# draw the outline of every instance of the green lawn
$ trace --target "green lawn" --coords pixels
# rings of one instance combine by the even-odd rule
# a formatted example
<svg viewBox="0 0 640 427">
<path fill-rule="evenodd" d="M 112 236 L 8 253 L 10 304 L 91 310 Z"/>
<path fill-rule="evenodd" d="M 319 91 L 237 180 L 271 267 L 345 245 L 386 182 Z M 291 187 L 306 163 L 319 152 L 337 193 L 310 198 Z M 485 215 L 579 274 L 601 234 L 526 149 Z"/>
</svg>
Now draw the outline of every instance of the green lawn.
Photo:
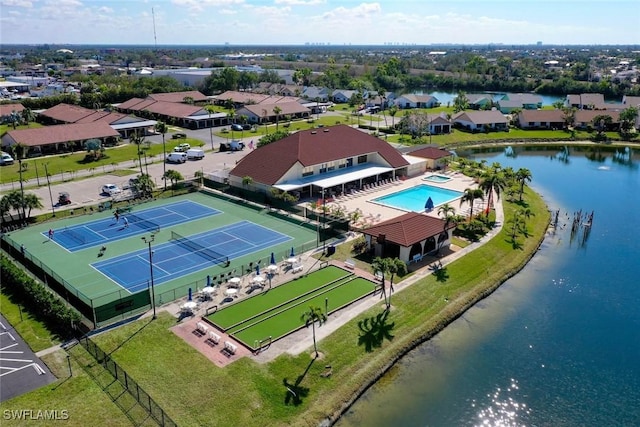
<svg viewBox="0 0 640 427">
<path fill-rule="evenodd" d="M 83 369 L 73 356 L 67 362 L 67 354 L 63 349 L 42 357 L 44 361 L 58 379 L 53 383 L 26 394 L 1 403 L 0 412 L 15 410 L 33 410 L 34 414 L 39 410 L 50 410 L 67 411 L 68 419 L 48 423 L 77 427 L 105 425 L 107 419 L 109 426 L 118 427 L 131 427 L 132 423 L 113 401 L 113 400 Z M 39 426 L 46 425 L 47 421 L 37 420 L 11 420 L 3 419 L 2 427 L 17 426 Z M 82 349 L 76 346 L 71 353 L 79 353 Z M 70 362 L 73 376 L 69 376 L 68 362 Z"/>
<path fill-rule="evenodd" d="M 43 127 L 44 126 L 40 124 L 35 122 L 31 122 L 27 125 L 22 125 L 16 126 L 15 130 L 17 130 L 30 129 Z M 0 124 L 0 136 L 4 135 L 6 132 L 14 130 L 13 126 L 10 124 Z"/>
<path fill-rule="evenodd" d="M 304 326 L 304 322 L 301 317 L 303 313 L 311 307 L 319 307 L 324 310 L 327 301 L 329 314 L 330 313 L 369 294 L 374 291 L 374 285 L 371 281 L 361 278 L 357 278 L 347 281 L 342 281 L 337 284 L 328 287 L 308 298 L 302 300 L 281 310 L 277 310 L 277 314 L 260 321 L 247 328 L 234 333 L 233 336 L 252 347 L 253 342 L 270 337 L 275 340 L 284 336 Z"/>
<path fill-rule="evenodd" d="M 37 314 L 31 308 L 20 305 L 13 301 L 11 296 L 4 293 L 0 293 L 0 312 L 21 336 L 34 352 L 48 348 L 60 343 L 60 340 L 48 329 L 44 323 L 37 319 Z"/>
<path fill-rule="evenodd" d="M 225 330 L 237 324 L 253 318 L 274 308 L 280 305 L 321 287 L 338 279 L 348 276 L 350 274 L 339 268 L 330 266 L 306 276 L 300 278 L 294 281 L 275 287 L 267 292 L 261 293 L 232 305 L 207 316 L 210 321 Z"/>
<path fill-rule="evenodd" d="M 381 329 L 372 330 L 362 322 L 366 319 L 376 319 L 383 311 L 379 304 L 358 316 L 317 344 L 325 359 L 314 362 L 310 358 L 311 350 L 297 356 L 282 355 L 266 365 L 258 364 L 250 358 L 243 358 L 224 368 L 217 368 L 168 329 L 175 324 L 175 316 L 162 312 L 154 323 L 143 319 L 95 337 L 100 346 L 114 357 L 142 387 L 146 389 L 179 425 L 242 425 L 246 426 L 317 425 L 324 417 L 337 415 L 344 404 L 371 382 L 395 360 L 413 347 L 416 341 L 433 336 L 459 314 L 518 271 L 536 251 L 548 224 L 549 215 L 543 200 L 527 188 L 523 202 L 536 214 L 528 221 L 529 239 L 519 237 L 520 247 L 515 250 L 507 231 L 503 231 L 482 247 L 448 265 L 439 276 L 428 275 L 405 290 L 391 296 L 392 309 L 387 318 L 380 319 L 377 324 Z M 299 391 L 300 401 L 292 404 L 282 382 Z M 504 204 L 507 223 L 519 205 L 505 199 Z M 327 363 L 333 366 L 333 374 L 329 379 L 319 376 Z M 368 340 L 373 344 L 370 351 L 360 344 Z"/>
<path fill-rule="evenodd" d="M 81 151 L 67 154 L 30 158 L 23 161 L 23 179 L 31 181 L 30 185 L 36 184 L 38 179 L 42 185 L 46 184 L 45 164 L 50 175 L 62 175 L 68 180 L 74 179 L 74 172 L 87 169 L 94 175 L 112 173 L 117 170 L 122 162 L 137 160 L 137 146 L 130 144 L 123 144 L 116 147 L 106 148 L 103 157 L 96 161 L 85 162 L 86 151 Z M 1 182 L 6 183 L 19 180 L 19 166 L 16 162 L 12 165 L 2 167 Z M 163 144 L 152 144 L 144 148 L 148 163 L 162 161 Z M 194 139 L 188 139 L 172 140 L 167 138 L 165 145 L 168 152 L 172 151 L 174 147 L 181 143 L 187 142 L 192 146 L 202 146 L 204 142 Z M 142 161 L 144 162 L 144 155 Z"/>
</svg>

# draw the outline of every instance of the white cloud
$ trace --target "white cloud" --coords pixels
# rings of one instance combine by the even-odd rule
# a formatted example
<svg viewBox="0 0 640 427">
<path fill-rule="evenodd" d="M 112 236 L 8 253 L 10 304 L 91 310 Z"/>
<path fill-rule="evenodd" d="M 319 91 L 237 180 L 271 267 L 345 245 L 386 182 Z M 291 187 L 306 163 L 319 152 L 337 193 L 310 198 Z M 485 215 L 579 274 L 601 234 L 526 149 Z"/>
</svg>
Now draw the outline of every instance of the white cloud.
<svg viewBox="0 0 640 427">
<path fill-rule="evenodd" d="M 327 0 L 275 0 L 276 5 L 277 4 L 284 4 L 292 6 L 295 5 L 316 5 L 325 4 Z"/>
<path fill-rule="evenodd" d="M 362 3 L 359 5 L 352 8 L 341 6 L 322 15 L 323 19 L 339 19 L 345 24 L 350 23 L 350 19 L 360 19 L 372 17 L 374 15 L 381 14 L 382 9 L 379 3 Z"/>
<path fill-rule="evenodd" d="M 109 7 L 103 6 L 98 9 L 98 12 L 101 13 L 110 14 L 114 12 L 114 10 L 113 9 Z"/>
<path fill-rule="evenodd" d="M 246 2 L 243 0 L 171 0 L 172 3 L 178 6 L 187 8 L 187 10 L 192 11 L 203 11 L 207 7 L 220 7 L 225 6 L 240 5 Z"/>
<path fill-rule="evenodd" d="M 13 7 L 30 8 L 34 6 L 30 0 L 2 0 L 0 3 L 2 6 Z"/>
</svg>

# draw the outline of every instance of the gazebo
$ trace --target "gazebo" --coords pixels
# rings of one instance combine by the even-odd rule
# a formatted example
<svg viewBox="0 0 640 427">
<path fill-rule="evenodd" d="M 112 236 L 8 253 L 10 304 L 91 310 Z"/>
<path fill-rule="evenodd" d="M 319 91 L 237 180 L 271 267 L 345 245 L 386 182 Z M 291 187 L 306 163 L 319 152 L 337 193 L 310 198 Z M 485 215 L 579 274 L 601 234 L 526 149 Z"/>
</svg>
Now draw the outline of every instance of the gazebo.
<svg viewBox="0 0 640 427">
<path fill-rule="evenodd" d="M 440 248 L 447 247 L 450 243 L 452 231 L 456 225 L 452 223 L 448 224 L 445 229 L 446 222 L 441 219 L 415 212 L 411 212 L 388 220 L 362 230 L 366 240 L 368 249 L 373 250 L 374 256 L 398 258 L 408 264 L 421 258 L 425 255 L 436 251 Z"/>
</svg>

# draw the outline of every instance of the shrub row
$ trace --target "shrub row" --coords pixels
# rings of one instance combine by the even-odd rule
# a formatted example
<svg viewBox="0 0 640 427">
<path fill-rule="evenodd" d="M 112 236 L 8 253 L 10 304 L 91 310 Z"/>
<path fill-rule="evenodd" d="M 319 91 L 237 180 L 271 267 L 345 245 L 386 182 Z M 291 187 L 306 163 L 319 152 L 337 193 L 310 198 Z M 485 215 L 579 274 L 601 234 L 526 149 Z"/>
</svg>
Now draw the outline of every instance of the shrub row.
<svg viewBox="0 0 640 427">
<path fill-rule="evenodd" d="M 14 297 L 16 301 L 25 306 L 30 308 L 34 316 L 45 323 L 49 328 L 63 339 L 73 338 L 74 331 L 81 319 L 79 313 L 69 307 L 50 290 L 29 276 L 4 255 L 0 255 L 0 288 L 1 292 Z"/>
</svg>

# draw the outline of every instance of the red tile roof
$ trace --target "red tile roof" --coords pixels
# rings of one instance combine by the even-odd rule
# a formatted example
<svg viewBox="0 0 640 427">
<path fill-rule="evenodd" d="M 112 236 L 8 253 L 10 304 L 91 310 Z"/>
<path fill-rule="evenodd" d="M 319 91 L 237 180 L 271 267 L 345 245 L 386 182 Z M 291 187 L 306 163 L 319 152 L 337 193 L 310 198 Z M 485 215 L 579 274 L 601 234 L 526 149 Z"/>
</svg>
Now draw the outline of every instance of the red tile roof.
<svg viewBox="0 0 640 427">
<path fill-rule="evenodd" d="M 40 116 L 67 123 L 74 123 L 96 112 L 94 111 L 80 106 L 60 103 L 40 113 Z"/>
<path fill-rule="evenodd" d="M 519 113 L 518 118 L 519 122 L 523 123 L 534 122 L 560 123 L 564 122 L 564 113 L 560 110 L 523 110 Z"/>
<path fill-rule="evenodd" d="M 184 103 L 184 98 L 188 97 L 192 98 L 194 102 L 204 102 L 208 101 L 208 97 L 200 92 L 198 91 L 185 91 L 181 92 L 159 93 L 149 94 L 148 98 L 158 101 L 177 103 Z"/>
<path fill-rule="evenodd" d="M 423 241 L 430 237 L 437 236 L 444 230 L 445 221 L 441 219 L 414 212 L 410 212 L 372 226 L 362 230 L 363 234 L 377 237 L 381 234 L 385 236 L 386 241 L 406 247 L 410 247 L 414 244 Z M 450 224 L 449 228 L 455 227 L 455 224 Z"/>
<path fill-rule="evenodd" d="M 82 141 L 94 138 L 116 137 L 120 134 L 103 121 L 83 124 L 69 124 L 49 126 L 38 128 L 8 131 L 6 135 L 15 142 L 28 146 L 37 146 L 67 142 L 74 141 Z"/>
<path fill-rule="evenodd" d="M 419 149 L 410 152 L 407 154 L 414 156 L 421 157 L 421 158 L 437 160 L 438 159 L 452 156 L 452 153 L 446 150 L 434 147 L 427 147 Z"/>
<path fill-rule="evenodd" d="M 280 140 L 261 147 L 246 155 L 235 168 L 231 171 L 231 175 L 240 177 L 251 176 L 255 182 L 271 185 L 276 183 L 298 162 L 304 166 L 310 166 L 371 153 L 378 153 L 390 167 L 398 168 L 409 164 L 398 151 L 386 142 L 380 139 L 346 125 L 339 125 L 332 127 L 298 132 Z"/>
<path fill-rule="evenodd" d="M 19 113 L 24 110 L 24 106 L 22 104 L 18 103 L 12 103 L 10 104 L 1 104 L 0 107 L 0 117 L 8 116 L 9 115 L 14 111 L 18 113 Z"/>
</svg>

